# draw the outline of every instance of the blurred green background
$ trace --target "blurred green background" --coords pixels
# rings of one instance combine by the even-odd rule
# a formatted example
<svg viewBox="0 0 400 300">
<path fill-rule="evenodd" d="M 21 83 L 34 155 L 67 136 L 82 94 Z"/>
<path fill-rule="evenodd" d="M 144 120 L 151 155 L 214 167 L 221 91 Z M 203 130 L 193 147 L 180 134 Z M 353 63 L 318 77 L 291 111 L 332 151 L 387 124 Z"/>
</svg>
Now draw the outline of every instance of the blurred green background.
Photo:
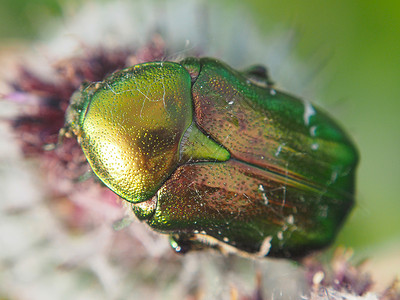
<svg viewBox="0 0 400 300">
<path fill-rule="evenodd" d="M 313 61 L 317 60 L 324 61 L 322 68 L 315 72 L 315 76 L 324 78 L 323 84 L 318 87 L 318 99 L 325 109 L 333 108 L 331 112 L 343 125 L 354 139 L 360 151 L 361 161 L 358 172 L 357 197 L 357 204 L 349 221 L 340 235 L 337 243 L 354 247 L 362 252 L 384 245 L 400 242 L 400 203 L 398 199 L 400 192 L 400 119 L 398 115 L 400 107 L 400 2 L 390 1 L 304 0 L 300 1 L 292 0 L 280 1 L 248 0 L 246 5 L 253 20 L 263 33 L 278 25 L 295 32 L 296 40 L 293 44 L 293 52 L 313 69 Z M 6 45 L 13 42 L 34 40 L 43 33 L 43 29 L 55 18 L 65 18 L 64 4 L 67 0 L 40 0 L 35 2 L 27 0 L 1 0 L 0 5 L 0 45 Z M 78 8 L 82 1 L 68 1 L 68 7 Z M 225 1 L 226 6 L 244 5 L 236 1 Z"/>
</svg>

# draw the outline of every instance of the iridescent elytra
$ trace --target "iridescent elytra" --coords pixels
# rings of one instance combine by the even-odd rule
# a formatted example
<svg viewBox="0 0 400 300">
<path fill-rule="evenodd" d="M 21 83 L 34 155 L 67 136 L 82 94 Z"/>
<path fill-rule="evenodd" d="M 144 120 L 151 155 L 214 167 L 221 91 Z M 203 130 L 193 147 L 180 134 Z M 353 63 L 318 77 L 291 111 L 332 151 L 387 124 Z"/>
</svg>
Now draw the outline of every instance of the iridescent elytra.
<svg viewBox="0 0 400 300">
<path fill-rule="evenodd" d="M 148 62 L 117 71 L 100 82 L 83 84 L 73 96 L 66 114 L 66 124 L 61 134 L 72 133 L 76 136 L 93 171 L 105 185 L 125 200 L 130 202 L 136 216 L 156 231 L 170 235 L 171 244 L 178 253 L 211 247 L 223 251 L 234 251 L 244 255 L 298 258 L 332 243 L 354 203 L 355 173 L 358 156 L 355 146 L 349 137 L 332 118 L 310 103 L 275 89 L 267 75 L 265 68 L 257 66 L 240 72 L 213 58 L 187 58 L 179 62 Z"/>
</svg>

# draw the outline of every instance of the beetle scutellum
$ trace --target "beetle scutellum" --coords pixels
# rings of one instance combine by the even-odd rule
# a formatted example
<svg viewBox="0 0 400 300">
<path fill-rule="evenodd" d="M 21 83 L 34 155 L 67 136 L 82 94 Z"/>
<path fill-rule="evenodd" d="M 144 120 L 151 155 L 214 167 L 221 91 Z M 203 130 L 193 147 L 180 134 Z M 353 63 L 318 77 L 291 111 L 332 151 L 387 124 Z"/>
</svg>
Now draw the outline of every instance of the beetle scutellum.
<svg viewBox="0 0 400 300">
<path fill-rule="evenodd" d="M 85 83 L 73 96 L 66 115 L 66 124 L 61 133 L 70 132 L 75 134 L 94 172 L 103 183 L 125 200 L 131 202 L 134 213 L 156 231 L 171 235 L 171 244 L 177 252 L 213 247 L 221 250 L 234 249 L 242 254 L 297 258 L 332 242 L 354 203 L 354 189 L 355 173 L 358 157 L 355 147 L 347 135 L 331 118 L 309 103 L 274 89 L 263 68 L 256 67 L 240 72 L 213 58 L 188 58 L 180 62 L 152 62 L 141 64 L 116 72 L 100 83 Z"/>
</svg>

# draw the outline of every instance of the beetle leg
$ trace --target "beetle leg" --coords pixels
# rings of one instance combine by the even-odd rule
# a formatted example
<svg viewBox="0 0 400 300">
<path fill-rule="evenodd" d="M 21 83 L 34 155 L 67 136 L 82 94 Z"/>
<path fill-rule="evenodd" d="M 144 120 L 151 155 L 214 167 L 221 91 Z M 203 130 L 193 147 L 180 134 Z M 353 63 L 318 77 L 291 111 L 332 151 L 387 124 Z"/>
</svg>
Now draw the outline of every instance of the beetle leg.
<svg viewBox="0 0 400 300">
<path fill-rule="evenodd" d="M 190 251 L 203 250 L 209 248 L 215 248 L 211 245 L 208 245 L 197 239 L 195 234 L 181 233 L 173 233 L 175 234 L 171 234 L 169 238 L 170 244 L 174 251 L 179 254 L 185 254 Z"/>
</svg>

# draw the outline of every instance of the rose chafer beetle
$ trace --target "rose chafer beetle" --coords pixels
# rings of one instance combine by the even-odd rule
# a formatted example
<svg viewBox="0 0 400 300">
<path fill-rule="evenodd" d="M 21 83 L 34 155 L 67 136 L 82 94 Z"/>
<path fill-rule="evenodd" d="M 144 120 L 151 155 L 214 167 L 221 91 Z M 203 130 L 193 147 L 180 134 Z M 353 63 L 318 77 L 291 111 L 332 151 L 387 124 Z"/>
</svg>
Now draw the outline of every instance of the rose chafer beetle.
<svg viewBox="0 0 400 300">
<path fill-rule="evenodd" d="M 101 82 L 84 84 L 73 96 L 66 114 L 66 123 L 62 136 L 67 132 L 75 134 L 94 172 L 103 183 L 118 195 L 131 203 L 134 213 L 156 231 L 170 234 L 172 247 L 178 252 L 211 247 L 221 250 L 234 250 L 242 254 L 265 256 L 299 258 L 332 242 L 354 203 L 355 170 L 358 158 L 357 151 L 348 136 L 331 118 L 308 102 L 278 91 L 272 85 L 263 67 L 256 67 L 240 72 L 213 58 L 187 58 L 180 62 L 152 62 L 140 64 L 114 73 Z"/>
</svg>

